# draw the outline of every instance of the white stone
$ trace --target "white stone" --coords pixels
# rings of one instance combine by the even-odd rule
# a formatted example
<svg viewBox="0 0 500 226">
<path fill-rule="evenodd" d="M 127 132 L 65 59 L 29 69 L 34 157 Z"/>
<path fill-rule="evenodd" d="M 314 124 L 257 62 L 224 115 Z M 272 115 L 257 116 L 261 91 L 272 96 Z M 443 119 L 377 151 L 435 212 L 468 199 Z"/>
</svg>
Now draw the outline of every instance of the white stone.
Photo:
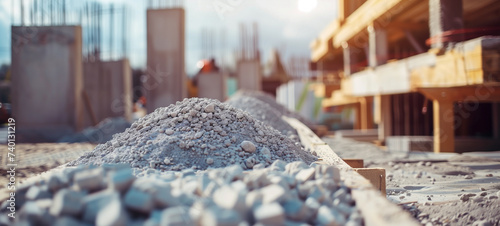
<svg viewBox="0 0 500 226">
<path fill-rule="evenodd" d="M 79 192 L 67 189 L 60 189 L 54 197 L 52 206 L 50 209 L 50 213 L 55 216 L 68 215 L 72 216 L 76 216 L 80 214 L 83 208 L 82 198 L 85 195 Z"/>
<path fill-rule="evenodd" d="M 263 203 L 268 204 L 266 203 L 279 202 L 284 201 L 286 197 L 286 190 L 282 187 L 281 186 L 276 184 L 272 184 L 261 189 L 261 193 L 263 194 Z"/>
<path fill-rule="evenodd" d="M 99 189 L 103 184 L 103 178 L 104 172 L 102 168 L 97 168 L 95 169 L 87 170 L 76 173 L 74 177 L 74 183 L 77 184 L 80 189 L 93 191 Z"/>
<path fill-rule="evenodd" d="M 318 211 L 318 212 L 316 220 L 320 225 L 326 225 L 339 226 L 344 225 L 346 221 L 345 217 L 334 209 L 331 209 L 326 206 L 321 206 Z"/>
<path fill-rule="evenodd" d="M 241 194 L 240 194 L 229 186 L 222 186 L 222 187 L 216 190 L 213 195 L 213 199 L 216 204 L 221 207 L 227 209 L 233 209 L 239 211 L 241 211 L 245 209 L 245 197 Z"/>
<path fill-rule="evenodd" d="M 108 203 L 115 198 L 119 198 L 119 194 L 117 192 L 110 190 L 104 190 L 99 192 L 91 194 L 83 198 L 84 209 L 83 212 L 83 220 L 88 223 L 94 223 L 97 215 L 106 205 Z"/>
<path fill-rule="evenodd" d="M 315 168 L 311 168 L 301 170 L 296 176 L 295 178 L 300 181 L 307 181 L 313 179 L 315 174 Z"/>
<path fill-rule="evenodd" d="M 163 211 L 161 217 L 161 221 L 160 226 L 180 226 L 191 225 L 195 225 L 189 213 L 189 209 L 185 207 L 181 206 L 177 206 L 177 207 L 168 208 Z"/>
<path fill-rule="evenodd" d="M 134 181 L 136 177 L 132 175 L 132 171 L 130 168 L 126 168 L 115 172 L 110 172 L 109 175 L 109 187 L 115 190 L 122 192 L 126 191 Z"/>
<path fill-rule="evenodd" d="M 114 198 L 97 214 L 96 225 L 99 226 L 116 226 L 127 225 L 129 219 L 128 215 L 126 211 L 121 203 L 120 199 L 116 198 Z"/>
<path fill-rule="evenodd" d="M 136 211 L 144 213 L 148 213 L 154 208 L 154 204 L 153 199 L 151 195 L 145 192 L 132 187 L 127 192 L 124 199 L 125 205 L 129 208 Z"/>
<path fill-rule="evenodd" d="M 265 204 L 258 207 L 256 209 L 254 212 L 254 215 L 256 222 L 265 225 L 283 225 L 285 221 L 285 217 L 284 210 L 279 203 L 269 203 L 269 204 Z"/>
<path fill-rule="evenodd" d="M 239 225 L 242 221 L 239 214 L 235 211 L 226 209 L 218 209 L 214 208 L 207 211 L 204 211 L 201 220 L 201 225 L 207 226 L 218 225 Z"/>
</svg>

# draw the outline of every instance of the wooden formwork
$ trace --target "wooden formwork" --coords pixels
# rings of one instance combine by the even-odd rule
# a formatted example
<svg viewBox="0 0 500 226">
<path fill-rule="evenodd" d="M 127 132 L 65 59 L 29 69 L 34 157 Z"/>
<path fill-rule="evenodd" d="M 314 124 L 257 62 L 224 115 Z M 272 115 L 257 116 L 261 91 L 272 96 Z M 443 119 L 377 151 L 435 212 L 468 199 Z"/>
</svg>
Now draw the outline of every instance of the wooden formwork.
<svg viewBox="0 0 500 226">
<path fill-rule="evenodd" d="M 341 170 L 341 177 L 345 184 L 352 189 L 352 196 L 361 212 L 365 221 L 365 225 L 405 225 L 407 226 L 420 225 L 410 214 L 385 198 L 385 190 L 383 194 L 376 188 L 364 177 L 340 158 L 328 145 L 317 136 L 306 126 L 296 119 L 283 116 L 283 119 L 289 123 L 292 127 L 296 129 L 302 144 L 308 149 L 317 153 L 317 155 L 324 163 L 335 166 Z"/>
</svg>

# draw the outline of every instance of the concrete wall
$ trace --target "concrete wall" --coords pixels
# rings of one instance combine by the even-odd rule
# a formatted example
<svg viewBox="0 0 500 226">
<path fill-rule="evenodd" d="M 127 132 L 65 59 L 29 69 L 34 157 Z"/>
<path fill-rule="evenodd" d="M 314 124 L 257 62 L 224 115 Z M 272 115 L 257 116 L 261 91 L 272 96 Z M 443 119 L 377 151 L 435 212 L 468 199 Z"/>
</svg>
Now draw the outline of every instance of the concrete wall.
<svg viewBox="0 0 500 226">
<path fill-rule="evenodd" d="M 260 62 L 257 60 L 243 60 L 238 62 L 237 67 L 238 89 L 243 90 L 261 90 L 262 79 L 260 67 Z"/>
<path fill-rule="evenodd" d="M 30 142 L 43 141 L 50 141 L 56 139 L 60 136 L 82 128 L 82 110 L 83 102 L 81 95 L 83 87 L 82 78 L 82 31 L 80 26 L 27 27 L 12 26 L 12 94 L 12 112 L 16 120 L 17 134 L 21 140 Z"/>
<path fill-rule="evenodd" d="M 222 102 L 226 100 L 226 77 L 223 73 L 219 72 L 215 72 L 213 73 L 201 74 L 198 78 L 198 97 L 209 98 L 216 99 Z"/>
<path fill-rule="evenodd" d="M 130 65 L 128 59 L 122 59 L 124 60 L 101 62 L 86 62 L 83 64 L 84 78 L 84 118 L 84 127 L 92 126 L 106 118 L 111 117 L 123 117 L 127 120 L 131 120 L 132 114 L 132 78 Z"/>
<path fill-rule="evenodd" d="M 160 107 L 165 107 L 187 97 L 187 93 L 185 69 L 185 11 L 181 8 L 173 8 L 169 9 L 151 9 L 147 10 L 147 80 L 143 84 L 144 91 L 146 92 L 147 104 L 147 109 L 149 113 Z"/>
</svg>

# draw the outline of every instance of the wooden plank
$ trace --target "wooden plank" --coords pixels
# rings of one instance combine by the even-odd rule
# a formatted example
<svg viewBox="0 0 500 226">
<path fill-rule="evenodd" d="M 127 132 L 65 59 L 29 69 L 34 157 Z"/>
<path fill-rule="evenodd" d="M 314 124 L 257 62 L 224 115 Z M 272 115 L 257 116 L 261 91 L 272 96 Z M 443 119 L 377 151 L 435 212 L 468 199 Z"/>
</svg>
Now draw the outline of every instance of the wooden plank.
<svg viewBox="0 0 500 226">
<path fill-rule="evenodd" d="M 369 180 L 372 185 L 382 193 L 380 194 L 386 194 L 386 179 L 385 181 L 386 176 L 385 169 L 383 168 L 355 168 L 354 171 L 355 171 L 368 180 Z"/>
<path fill-rule="evenodd" d="M 355 168 L 364 168 L 364 160 L 362 159 L 341 159 L 348 164 L 350 167 Z"/>
<path fill-rule="evenodd" d="M 370 182 L 350 167 L 324 142 L 318 137 L 308 128 L 299 121 L 293 118 L 283 117 L 291 126 L 297 130 L 300 139 L 303 145 L 308 149 L 317 153 L 324 163 L 335 166 L 341 170 L 341 177 L 346 185 L 351 188 L 351 193 L 353 198 L 356 202 L 361 214 L 365 220 L 365 225 L 369 226 L 373 225 L 396 226 L 402 225 L 409 226 L 415 226 L 420 225 L 410 214 L 386 199 L 385 194 L 381 194 L 379 190 L 374 187 Z"/>
<path fill-rule="evenodd" d="M 384 15 L 386 15 L 391 18 L 403 12 L 410 6 L 418 0 L 371 0 L 367 1 L 347 18 L 345 22 L 336 35 L 333 40 L 333 45 L 335 49 L 341 46 L 343 42 L 347 42 L 353 37 L 363 31 L 372 23 Z"/>
</svg>

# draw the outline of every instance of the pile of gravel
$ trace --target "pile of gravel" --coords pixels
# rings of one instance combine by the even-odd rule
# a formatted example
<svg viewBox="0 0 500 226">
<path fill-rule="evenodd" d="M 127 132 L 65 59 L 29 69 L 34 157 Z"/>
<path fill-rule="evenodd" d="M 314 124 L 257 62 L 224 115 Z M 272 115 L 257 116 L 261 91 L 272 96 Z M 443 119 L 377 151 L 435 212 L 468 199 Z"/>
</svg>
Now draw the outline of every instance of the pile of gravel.
<svg viewBox="0 0 500 226">
<path fill-rule="evenodd" d="M 242 95 L 241 93 L 237 93 L 225 102 L 236 108 L 238 108 L 247 112 L 252 116 L 257 119 L 268 124 L 285 135 L 289 136 L 297 135 L 296 130 L 281 118 L 282 114 L 268 104 L 254 97 Z"/>
<path fill-rule="evenodd" d="M 274 97 L 261 91 L 255 91 L 241 90 L 243 91 L 239 91 L 234 95 L 237 95 L 251 97 L 258 99 L 263 102 L 266 103 L 278 112 L 280 113 L 280 117 L 285 116 L 295 118 L 310 128 L 314 125 L 314 123 L 303 117 L 303 116 L 296 112 L 291 111 L 284 106 L 278 103 Z"/>
<path fill-rule="evenodd" d="M 351 196 L 350 191 L 340 180 L 339 170 L 335 167 L 324 165 L 315 165 L 311 167 L 302 162 L 287 163 L 278 160 L 268 167 L 245 172 L 238 164 L 224 168 L 195 172 L 191 168 L 180 172 L 165 172 L 153 171 L 142 177 L 134 176 L 131 169 L 123 165 L 108 165 L 97 167 L 66 168 L 61 171 L 47 175 L 47 180 L 29 182 L 17 188 L 15 222 L 9 222 L 8 207 L 12 201 L 7 200 L 2 203 L 0 225 L 54 225 L 58 226 L 75 225 L 251 225 L 255 224 L 266 225 L 363 225 L 363 219 Z"/>
<path fill-rule="evenodd" d="M 199 169 L 218 168 L 238 163 L 244 169 L 252 169 L 254 165 L 261 164 L 268 166 L 275 160 L 279 159 L 286 162 L 303 161 L 309 165 L 317 159 L 299 145 L 273 128 L 254 118 L 244 111 L 212 99 L 198 98 L 190 98 L 164 108 L 160 108 L 133 123 L 125 132 L 115 135 L 112 140 L 96 147 L 93 151 L 85 154 L 78 159 L 70 163 L 68 166 L 110 163 L 127 163 L 136 168 L 144 169 L 181 170 L 187 168 Z"/>
<path fill-rule="evenodd" d="M 130 127 L 131 123 L 121 117 L 115 118 L 107 118 L 102 121 L 95 126 L 84 129 L 82 132 L 70 135 L 65 136 L 58 140 L 59 143 L 79 143 L 83 142 L 90 143 L 104 143 L 112 139 L 112 137 L 114 134 L 122 132 L 129 127 Z"/>
</svg>

